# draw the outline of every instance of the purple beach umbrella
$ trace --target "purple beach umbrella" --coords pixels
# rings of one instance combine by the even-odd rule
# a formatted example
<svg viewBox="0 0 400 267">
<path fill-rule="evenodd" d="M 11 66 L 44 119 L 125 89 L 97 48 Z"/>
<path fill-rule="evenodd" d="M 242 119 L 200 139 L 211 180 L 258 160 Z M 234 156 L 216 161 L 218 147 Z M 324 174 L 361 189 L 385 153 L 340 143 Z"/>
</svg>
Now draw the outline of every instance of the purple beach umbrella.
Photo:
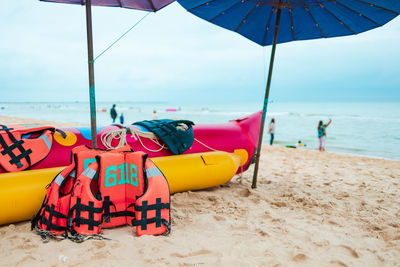
<svg viewBox="0 0 400 267">
<path fill-rule="evenodd" d="M 90 1 L 72 0 L 41 0 L 39 1 L 48 2 L 64 3 L 71 4 L 86 5 L 88 4 L 94 6 L 99 6 L 118 7 L 148 11 L 152 11 L 154 12 L 159 10 L 166 6 L 175 1 L 176 0 L 94 0 Z"/>
<path fill-rule="evenodd" d="M 93 148 L 97 148 L 96 125 L 96 110 L 95 95 L 94 72 L 93 42 L 92 27 L 91 6 L 101 6 L 118 7 L 132 9 L 155 12 L 175 1 L 176 0 L 86 0 L 88 1 L 80 0 L 39 0 L 45 2 L 50 2 L 70 4 L 85 5 L 86 7 L 86 16 L 87 34 L 88 56 L 89 80 L 90 109 L 91 127 L 91 139 Z"/>
</svg>

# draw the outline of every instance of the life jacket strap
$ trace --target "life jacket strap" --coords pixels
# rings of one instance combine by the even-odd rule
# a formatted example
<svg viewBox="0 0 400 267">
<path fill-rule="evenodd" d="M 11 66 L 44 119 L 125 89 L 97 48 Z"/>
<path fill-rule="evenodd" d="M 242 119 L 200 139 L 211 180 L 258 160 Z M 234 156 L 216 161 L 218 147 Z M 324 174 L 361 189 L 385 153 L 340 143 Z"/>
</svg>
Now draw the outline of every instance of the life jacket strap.
<svg viewBox="0 0 400 267">
<path fill-rule="evenodd" d="M 0 144 L 3 148 L 3 151 L 1 151 L 1 154 L 4 155 L 8 154 L 11 159 L 9 162 L 11 164 L 15 164 L 19 168 L 23 167 L 22 163 L 19 161 L 23 158 L 25 158 L 28 163 L 30 169 L 31 165 L 31 161 L 29 156 L 32 152 L 32 150 L 31 149 L 25 150 L 25 148 L 21 145 L 25 142 L 21 139 L 22 140 L 17 140 L 14 135 L 9 131 L 13 129 L 14 128 L 8 128 L 4 125 L 0 125 L 0 131 L 5 131 L 7 134 L 10 140 L 13 144 L 12 143 L 9 147 L 7 144 L 2 135 L 0 133 Z M 21 154 L 17 156 L 13 153 L 15 149 L 18 149 Z"/>
<path fill-rule="evenodd" d="M 64 231 L 67 229 L 66 228 L 52 223 L 52 221 L 53 217 L 58 218 L 67 218 L 67 216 L 56 211 L 55 210 L 55 205 L 53 204 L 50 206 L 46 204 L 44 208 L 44 212 L 40 220 L 42 224 L 46 226 L 46 229 L 44 229 L 48 231 L 53 230 L 60 231 Z M 48 212 L 49 217 L 50 218 L 46 219 L 45 213 Z"/>
<path fill-rule="evenodd" d="M 81 243 L 87 240 L 111 240 L 113 239 L 107 238 L 99 234 L 95 234 L 85 235 L 79 234 L 75 232 L 73 235 L 69 236 L 67 236 L 68 239 L 76 243 Z"/>
<path fill-rule="evenodd" d="M 95 208 L 94 206 L 94 202 L 90 201 L 89 200 L 89 205 L 85 205 L 81 203 L 81 199 L 77 197 L 77 203 L 72 207 L 70 211 L 74 211 L 75 209 L 75 217 L 72 221 L 73 224 L 74 222 L 77 227 L 78 227 L 82 224 L 84 225 L 88 225 L 88 230 L 93 230 L 95 225 L 96 226 L 100 226 L 102 222 L 103 221 L 95 221 L 94 218 L 94 214 L 97 213 L 103 213 L 103 207 L 101 208 Z M 88 219 L 81 217 L 81 211 L 87 211 L 88 213 Z"/>
<path fill-rule="evenodd" d="M 150 224 L 155 223 L 157 227 L 161 227 L 162 223 L 161 210 L 164 209 L 170 209 L 170 203 L 163 203 L 161 202 L 161 198 L 156 198 L 156 204 L 148 205 L 148 201 L 143 201 L 141 206 L 137 205 L 135 207 L 135 211 L 137 211 L 141 212 L 141 219 L 139 220 L 132 219 L 132 225 L 135 226 L 141 226 L 142 231 L 147 229 L 147 225 Z M 157 212 L 156 213 L 155 217 L 151 218 L 147 218 L 147 212 L 150 210 L 154 210 Z"/>
<path fill-rule="evenodd" d="M 135 215 L 134 211 L 130 211 L 126 210 L 124 211 L 120 211 L 110 212 L 110 207 L 113 206 L 115 211 L 116 209 L 117 211 L 116 205 L 110 200 L 110 196 L 106 196 L 104 197 L 103 208 L 104 208 L 103 221 L 107 222 L 111 222 L 110 221 L 111 218 L 120 217 L 124 217 L 128 216 L 131 217 L 135 217 Z M 129 205 L 128 206 L 127 208 L 134 206 L 134 203 L 133 203 Z"/>
</svg>

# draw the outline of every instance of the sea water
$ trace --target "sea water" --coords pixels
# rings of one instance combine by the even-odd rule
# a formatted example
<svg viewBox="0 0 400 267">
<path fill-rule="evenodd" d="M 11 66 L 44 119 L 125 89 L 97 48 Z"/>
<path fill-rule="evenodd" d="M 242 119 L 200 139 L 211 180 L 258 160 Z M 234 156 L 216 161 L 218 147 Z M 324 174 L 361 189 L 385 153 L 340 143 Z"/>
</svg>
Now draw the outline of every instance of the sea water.
<svg viewBox="0 0 400 267">
<path fill-rule="evenodd" d="M 327 151 L 332 152 L 400 160 L 400 103 L 339 103 L 335 102 L 323 103 L 291 103 L 276 102 L 268 104 L 268 111 L 266 121 L 266 129 L 271 118 L 275 118 L 275 140 L 274 145 L 282 146 L 289 145 L 296 145 L 299 140 L 306 145 L 306 149 L 318 150 L 317 126 L 320 119 L 325 123 L 332 118 L 332 123 L 327 129 Z M 138 121 L 152 119 L 153 110 L 157 111 L 158 118 L 181 119 L 191 120 L 195 123 L 222 123 L 243 116 L 248 115 L 262 109 L 262 103 L 201 104 L 194 105 L 152 102 L 141 103 L 133 102 L 116 102 L 118 115 L 124 113 L 125 125 Z M 0 115 L 84 124 L 90 124 L 89 107 L 88 102 L 58 103 L 0 103 Z M 109 110 L 114 103 L 101 102 L 96 104 L 98 125 L 108 125 L 112 122 L 110 117 Z M 269 135 L 266 130 L 263 140 L 264 144 L 269 144 Z M 167 111 L 167 109 L 176 109 L 176 111 Z"/>
</svg>

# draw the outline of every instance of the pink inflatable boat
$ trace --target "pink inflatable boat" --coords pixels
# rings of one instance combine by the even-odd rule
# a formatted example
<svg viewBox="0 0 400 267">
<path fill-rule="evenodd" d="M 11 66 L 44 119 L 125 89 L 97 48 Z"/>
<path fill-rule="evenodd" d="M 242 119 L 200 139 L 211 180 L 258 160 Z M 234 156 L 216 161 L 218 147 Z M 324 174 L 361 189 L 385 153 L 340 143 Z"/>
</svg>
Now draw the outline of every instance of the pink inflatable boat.
<svg viewBox="0 0 400 267">
<path fill-rule="evenodd" d="M 258 136 L 261 118 L 261 111 L 256 113 L 221 124 L 199 124 L 193 126 L 194 138 L 193 146 L 183 153 L 186 154 L 197 153 L 217 150 L 229 152 L 237 154 L 241 157 L 241 166 L 238 171 L 238 173 L 245 171 L 252 162 L 258 140 Z M 112 125 L 113 126 L 98 127 L 97 134 L 97 142 L 99 148 L 104 149 L 117 146 L 124 141 L 135 151 L 144 151 L 151 157 L 158 157 L 172 155 L 168 148 L 164 146 L 162 142 L 154 137 L 152 133 L 131 125 L 127 127 L 132 131 L 129 134 L 122 126 Z M 91 146 L 91 138 L 90 127 L 78 127 L 74 128 L 62 128 L 60 132 L 54 132 L 50 151 L 48 155 L 41 161 L 33 165 L 30 169 L 40 169 L 64 166 L 70 164 L 70 152 L 72 148 L 81 145 Z M 0 173 L 6 172 L 0 165 Z"/>
</svg>

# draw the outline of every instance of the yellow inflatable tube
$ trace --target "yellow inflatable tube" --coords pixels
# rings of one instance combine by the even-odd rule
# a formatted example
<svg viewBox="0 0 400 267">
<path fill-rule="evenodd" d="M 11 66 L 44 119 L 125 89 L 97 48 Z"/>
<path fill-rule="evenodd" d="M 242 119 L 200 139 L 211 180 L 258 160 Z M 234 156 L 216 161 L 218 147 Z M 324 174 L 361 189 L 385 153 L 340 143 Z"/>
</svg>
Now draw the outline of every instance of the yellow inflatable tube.
<svg viewBox="0 0 400 267">
<path fill-rule="evenodd" d="M 208 152 L 194 154 L 160 157 L 151 159 L 160 169 L 168 180 L 171 193 L 193 190 L 197 190 L 211 187 L 223 184 L 231 180 L 235 174 L 240 164 L 240 157 L 235 154 L 224 152 Z M 39 209 L 43 201 L 46 190 L 46 185 L 50 183 L 56 175 L 64 169 L 64 167 L 53 168 L 0 174 L 0 225 L 22 221 L 31 219 Z"/>
</svg>

